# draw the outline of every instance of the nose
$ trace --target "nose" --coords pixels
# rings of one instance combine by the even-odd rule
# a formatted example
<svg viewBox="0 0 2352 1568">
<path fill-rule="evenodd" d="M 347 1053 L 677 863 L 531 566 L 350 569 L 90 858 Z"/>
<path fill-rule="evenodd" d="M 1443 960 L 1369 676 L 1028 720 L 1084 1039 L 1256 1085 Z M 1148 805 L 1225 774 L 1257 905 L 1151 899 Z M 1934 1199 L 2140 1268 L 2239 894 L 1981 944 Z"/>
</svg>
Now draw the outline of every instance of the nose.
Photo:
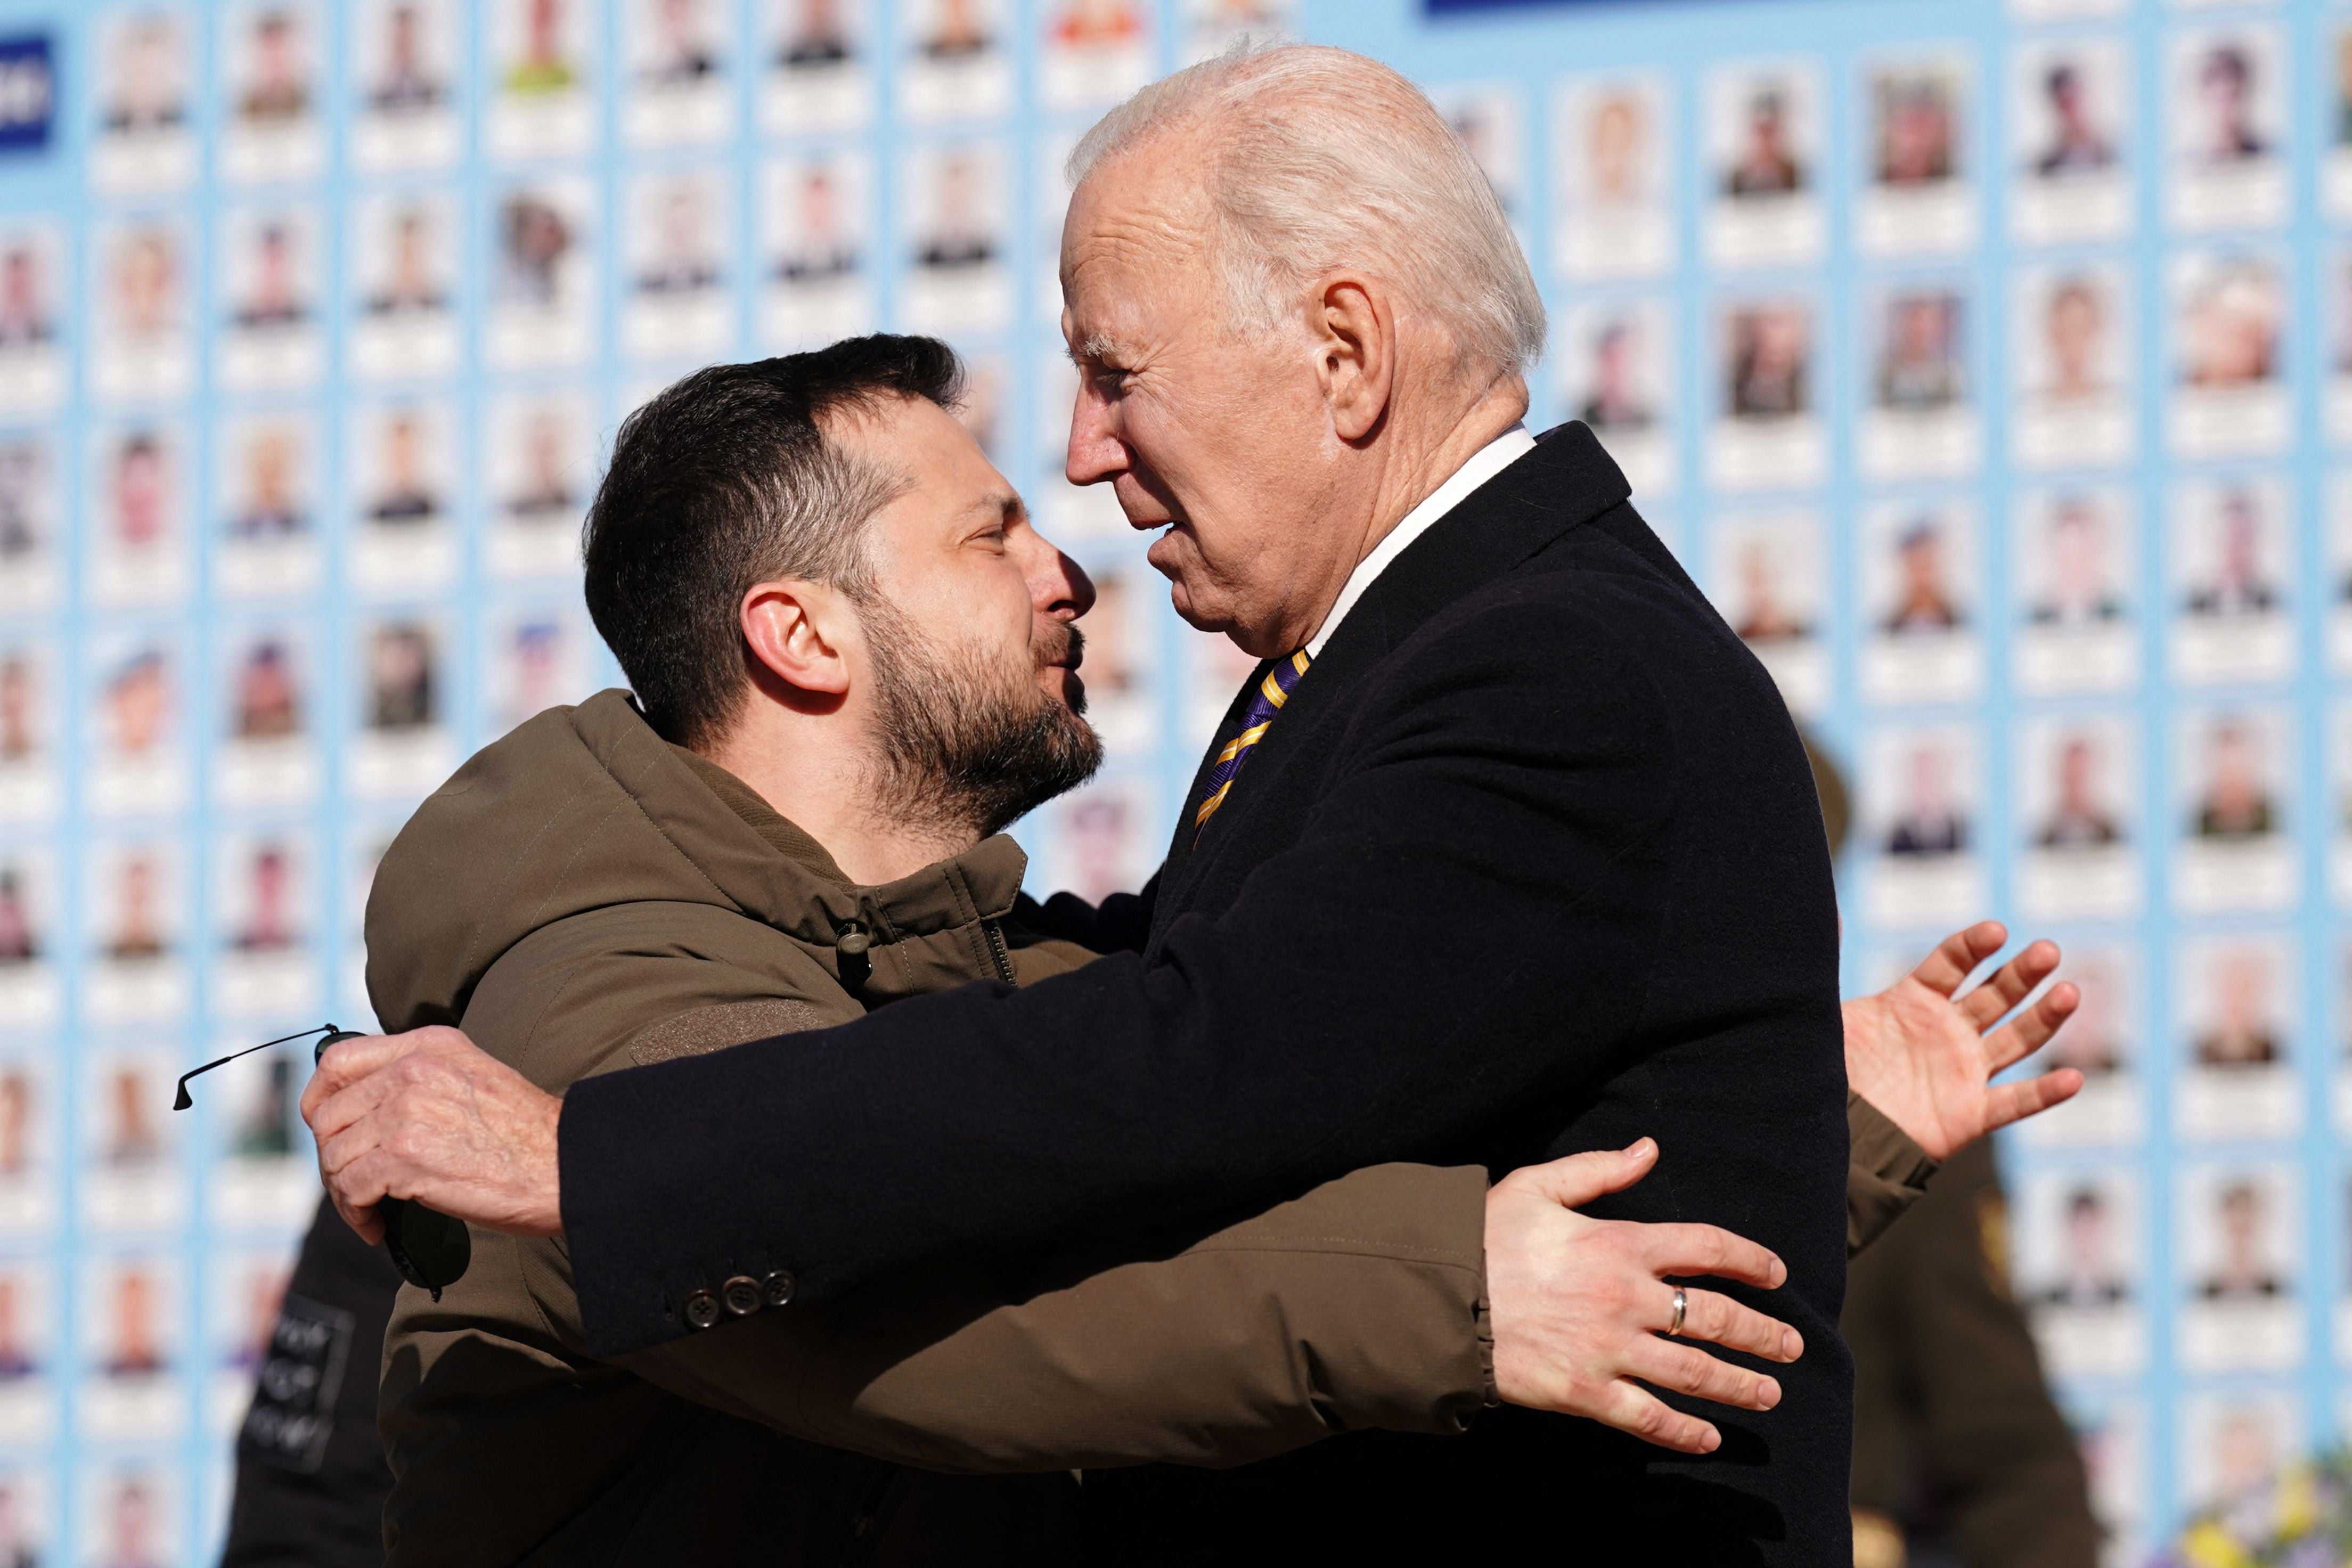
<svg viewBox="0 0 2352 1568">
<path fill-rule="evenodd" d="M 1024 571 L 1034 611 L 1041 616 L 1068 621 L 1084 616 L 1095 604 L 1097 593 L 1089 576 L 1078 563 L 1035 532 L 1027 531 L 1020 542 L 1024 553 Z"/>
<path fill-rule="evenodd" d="M 1118 416 L 1110 399 L 1082 373 L 1074 405 L 1066 463 L 1066 477 L 1072 485 L 1086 486 L 1108 480 L 1129 467 L 1126 449 L 1118 434 Z"/>
</svg>

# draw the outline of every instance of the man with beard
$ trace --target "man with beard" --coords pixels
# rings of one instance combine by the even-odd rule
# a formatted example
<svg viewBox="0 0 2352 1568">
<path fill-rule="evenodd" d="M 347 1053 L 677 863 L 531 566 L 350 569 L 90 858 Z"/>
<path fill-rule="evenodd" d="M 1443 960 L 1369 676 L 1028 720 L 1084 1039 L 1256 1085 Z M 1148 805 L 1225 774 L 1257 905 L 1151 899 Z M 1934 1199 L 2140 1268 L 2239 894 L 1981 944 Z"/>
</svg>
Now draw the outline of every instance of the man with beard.
<svg viewBox="0 0 2352 1568">
<path fill-rule="evenodd" d="M 952 353 L 931 340 L 870 338 L 786 360 L 702 371 L 662 394 L 625 426 L 588 527 L 587 599 L 646 707 L 615 691 L 541 715 L 483 752 L 422 808 L 383 860 L 368 910 L 369 990 L 381 1017 L 403 1026 L 460 1018 L 475 1040 L 544 1088 L 831 1023 L 976 978 L 1018 984 L 1081 965 L 1092 953 L 1026 934 L 1011 917 L 1024 863 L 1001 826 L 1089 776 L 1101 756 L 1075 676 L 1090 584 L 1026 526 L 1016 497 L 949 413 L 959 379 Z M 1647 1152 L 1566 1162 L 1539 1208 L 1495 1233 L 1484 1170 L 1395 1164 L 1361 1171 L 1215 1233 L 925 1273 L 792 1312 L 793 1277 L 747 1259 L 720 1289 L 681 1303 L 690 1319 L 729 1330 L 616 1359 L 593 1355 L 560 1244 L 482 1233 L 470 1270 L 436 1300 L 404 1291 L 387 1335 L 380 1419 L 396 1481 L 384 1517 L 389 1562 L 674 1562 L 706 1552 L 833 1563 L 855 1544 L 877 1562 L 1043 1562 L 1057 1555 L 1075 1467 L 1164 1458 L 1229 1464 L 1293 1448 L 1341 1426 L 1453 1433 L 1494 1397 L 1546 1402 L 1541 1380 L 1493 1382 L 1488 1341 L 1545 1357 L 1525 1317 L 1496 1319 L 1481 1299 L 1482 1247 L 1539 1262 L 1580 1220 L 1561 1207 L 1639 1176 Z M 1710 1227 L 1626 1227 L 1648 1238 L 1644 1272 L 1779 1279 L 1769 1253 Z M 1785 1362 L 1801 1348 L 1780 1323 L 1695 1288 L 1685 1333 Z M 1725 1401 L 1769 1405 L 1773 1380 L 1663 1342 L 1654 1373 Z"/>
</svg>

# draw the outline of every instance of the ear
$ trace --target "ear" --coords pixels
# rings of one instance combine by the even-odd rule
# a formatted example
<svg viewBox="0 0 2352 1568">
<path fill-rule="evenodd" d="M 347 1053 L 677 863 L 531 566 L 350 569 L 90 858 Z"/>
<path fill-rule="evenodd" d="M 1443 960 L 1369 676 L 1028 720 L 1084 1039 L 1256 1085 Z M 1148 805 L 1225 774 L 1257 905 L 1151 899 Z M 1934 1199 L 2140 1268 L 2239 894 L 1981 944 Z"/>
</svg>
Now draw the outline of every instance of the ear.
<svg viewBox="0 0 2352 1568">
<path fill-rule="evenodd" d="M 1338 435 L 1350 442 L 1361 442 L 1377 430 L 1384 416 L 1393 386 L 1396 358 L 1395 323 L 1384 299 L 1369 280 L 1350 274 L 1328 279 L 1320 288 L 1309 322 L 1317 339 L 1318 371 Z"/>
<path fill-rule="evenodd" d="M 842 646 L 845 630 L 855 618 L 836 591 L 798 579 L 755 584 L 744 595 L 739 617 L 755 677 L 764 686 L 774 682 L 799 693 L 838 698 L 847 693 L 851 679 Z"/>
</svg>

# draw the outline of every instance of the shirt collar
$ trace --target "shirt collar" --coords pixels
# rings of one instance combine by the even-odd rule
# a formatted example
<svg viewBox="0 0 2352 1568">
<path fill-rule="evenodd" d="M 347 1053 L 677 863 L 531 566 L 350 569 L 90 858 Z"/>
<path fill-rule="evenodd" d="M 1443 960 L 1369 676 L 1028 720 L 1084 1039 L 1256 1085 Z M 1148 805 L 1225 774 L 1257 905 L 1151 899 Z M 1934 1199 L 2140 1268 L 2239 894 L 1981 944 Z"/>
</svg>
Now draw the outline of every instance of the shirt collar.
<svg viewBox="0 0 2352 1568">
<path fill-rule="evenodd" d="M 1354 569 L 1316 636 L 1306 646 L 1310 659 L 1318 657 L 1331 636 L 1364 593 L 1416 539 L 1482 486 L 1533 448 L 1537 443 L 1523 422 L 1516 424 L 1473 455 L 1423 501 L 1413 508 Z"/>
</svg>

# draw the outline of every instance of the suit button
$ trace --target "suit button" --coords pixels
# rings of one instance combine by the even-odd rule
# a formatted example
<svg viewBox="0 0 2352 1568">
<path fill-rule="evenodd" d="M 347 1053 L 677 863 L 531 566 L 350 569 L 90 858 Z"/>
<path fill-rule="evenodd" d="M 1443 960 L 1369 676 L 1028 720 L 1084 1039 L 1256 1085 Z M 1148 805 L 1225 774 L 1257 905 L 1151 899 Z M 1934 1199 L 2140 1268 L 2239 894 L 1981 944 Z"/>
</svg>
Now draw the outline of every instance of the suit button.
<svg viewBox="0 0 2352 1568">
<path fill-rule="evenodd" d="M 747 1276 L 736 1276 L 729 1279 L 721 1287 L 720 1299 L 727 1312 L 737 1318 L 746 1317 L 759 1310 L 763 1304 L 763 1294 L 760 1282 Z"/>
<path fill-rule="evenodd" d="M 708 1289 L 698 1289 L 686 1296 L 683 1313 L 689 1327 L 697 1330 L 707 1329 L 720 1321 L 722 1310 L 717 1296 Z"/>
<path fill-rule="evenodd" d="M 766 1304 L 771 1307 L 782 1307 L 792 1300 L 797 1284 L 793 1276 L 789 1270 L 775 1270 L 767 1275 L 763 1282 L 763 1292 Z"/>
</svg>

